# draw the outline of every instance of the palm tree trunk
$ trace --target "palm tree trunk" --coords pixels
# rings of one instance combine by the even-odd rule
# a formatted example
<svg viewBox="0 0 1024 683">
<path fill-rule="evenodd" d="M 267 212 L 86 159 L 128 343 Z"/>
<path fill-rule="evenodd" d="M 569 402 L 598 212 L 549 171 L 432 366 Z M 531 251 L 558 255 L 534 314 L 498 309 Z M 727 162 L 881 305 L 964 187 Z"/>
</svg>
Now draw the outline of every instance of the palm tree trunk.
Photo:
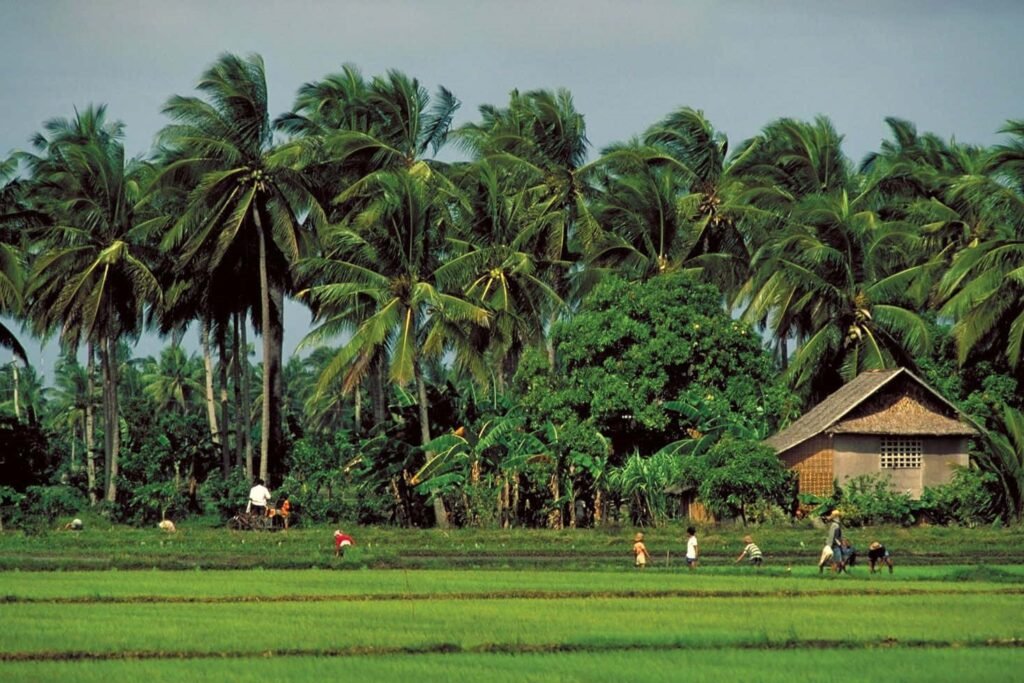
<svg viewBox="0 0 1024 683">
<path fill-rule="evenodd" d="M 98 502 L 96 494 L 96 476 L 94 432 L 95 419 L 93 398 L 94 390 L 94 347 L 90 342 L 87 346 L 86 382 L 85 423 L 85 434 L 87 485 L 91 506 Z"/>
<path fill-rule="evenodd" d="M 552 497 L 552 508 L 548 515 L 548 522 L 549 528 L 556 529 L 560 529 L 563 527 L 561 506 L 558 502 L 560 495 L 560 480 L 557 462 L 555 468 L 551 475 L 549 482 L 549 491 Z"/>
<path fill-rule="evenodd" d="M 353 396 L 354 401 L 353 432 L 356 436 L 361 434 L 362 412 L 361 385 L 358 381 L 354 387 Z"/>
<path fill-rule="evenodd" d="M 78 436 L 77 431 L 77 422 L 73 422 L 71 426 L 71 449 L 69 467 L 69 472 L 74 475 L 78 470 L 77 459 L 77 440 Z"/>
<path fill-rule="evenodd" d="M 245 470 L 247 478 L 251 483 L 253 477 L 253 463 L 254 455 L 251 434 L 251 405 L 250 380 L 248 358 L 247 321 L 243 318 L 239 327 L 240 343 L 240 355 L 239 353 L 241 376 L 241 413 L 239 417 L 245 462 Z"/>
<path fill-rule="evenodd" d="M 12 361 L 11 365 L 12 369 L 13 389 L 13 395 L 14 409 L 16 420 L 20 422 L 19 391 L 19 376 L 16 361 Z"/>
<path fill-rule="evenodd" d="M 207 414 L 210 430 L 211 439 L 214 444 L 220 444 L 220 438 L 216 412 L 214 388 L 213 383 L 213 366 L 211 346 L 209 337 L 210 333 L 209 321 L 204 318 L 201 323 L 201 329 L 200 333 L 203 355 L 205 382 L 205 390 Z"/>
<path fill-rule="evenodd" d="M 279 407 L 281 379 L 280 375 L 281 327 L 280 321 L 281 307 L 272 310 L 273 303 L 283 303 L 283 294 L 278 287 L 272 288 L 269 281 L 267 258 L 267 238 L 262 219 L 262 211 L 257 210 L 254 215 L 259 237 L 259 273 L 261 289 L 261 317 L 263 344 L 263 397 L 261 423 L 260 478 L 269 483 L 269 463 L 271 452 L 276 452 L 280 445 Z"/>
<path fill-rule="evenodd" d="M 106 482 L 106 501 L 112 503 L 116 500 L 119 465 L 118 459 L 120 442 L 119 423 L 119 414 L 117 396 L 117 376 L 116 339 L 108 334 L 102 342 L 102 352 L 101 361 L 103 366 L 104 376 L 105 415 L 106 419 L 105 429 Z"/>
<path fill-rule="evenodd" d="M 220 405 L 221 409 L 220 422 L 225 428 L 221 436 L 221 467 L 223 476 L 227 478 L 231 467 L 231 451 L 229 434 L 227 428 L 230 423 L 228 377 L 228 366 L 230 361 L 228 354 L 226 340 L 227 330 L 223 326 L 217 337 L 218 344 L 219 360 Z"/>
<path fill-rule="evenodd" d="M 232 353 L 231 373 L 233 386 L 235 412 L 234 467 L 240 470 L 243 466 L 243 440 L 244 424 L 242 414 L 241 373 L 241 365 L 243 361 L 239 335 L 239 313 L 232 315 L 233 329 L 231 355 Z"/>
<path fill-rule="evenodd" d="M 383 359 L 379 359 L 373 363 L 373 369 L 371 373 L 371 377 L 370 388 L 373 404 L 374 426 L 383 425 L 386 420 L 386 405 L 384 396 L 385 392 L 386 380 L 384 375 L 385 369 Z"/>
<path fill-rule="evenodd" d="M 421 442 L 424 446 L 431 441 L 426 386 L 418 362 L 414 361 L 415 379 L 417 385 L 419 414 L 421 429 Z M 443 529 L 449 528 L 448 517 L 443 498 L 439 495 L 435 495 L 433 499 L 433 506 L 435 514 L 435 522 L 437 527 Z M 425 463 L 433 457 L 433 452 L 425 452 Z"/>
</svg>

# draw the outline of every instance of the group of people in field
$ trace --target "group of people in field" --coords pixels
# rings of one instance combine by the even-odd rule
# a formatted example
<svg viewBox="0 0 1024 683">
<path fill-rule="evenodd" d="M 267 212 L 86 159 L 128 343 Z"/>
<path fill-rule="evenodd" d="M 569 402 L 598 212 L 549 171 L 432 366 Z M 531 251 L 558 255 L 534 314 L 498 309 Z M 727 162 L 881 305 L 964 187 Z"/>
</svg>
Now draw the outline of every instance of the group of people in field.
<svg viewBox="0 0 1024 683">
<path fill-rule="evenodd" d="M 269 506 L 272 496 L 263 479 L 258 477 L 250 490 L 247 504 L 246 512 L 261 517 L 266 517 L 272 520 L 276 517 L 280 519 L 284 529 L 288 530 L 291 513 L 291 504 L 288 498 L 284 497 L 276 507 Z"/>
<path fill-rule="evenodd" d="M 835 509 L 825 518 L 829 523 L 826 539 L 818 564 L 819 572 L 823 573 L 826 566 L 831 565 L 832 572 L 837 573 L 847 572 L 857 561 L 857 551 L 848 538 L 844 538 L 841 521 L 841 513 Z M 869 546 L 868 557 L 870 572 L 880 571 L 882 566 L 887 566 L 890 574 L 893 573 L 894 565 L 891 555 L 884 545 L 874 540 Z M 761 567 L 764 562 L 764 554 L 751 535 L 743 536 L 743 548 L 733 563 L 739 563 L 745 560 L 752 566 Z M 634 566 L 639 569 L 645 568 L 652 559 L 651 555 L 644 541 L 644 533 L 638 532 L 634 537 L 633 548 Z M 685 561 L 690 570 L 696 569 L 699 564 L 699 546 L 695 528 L 691 526 L 687 530 L 686 552 Z"/>
</svg>

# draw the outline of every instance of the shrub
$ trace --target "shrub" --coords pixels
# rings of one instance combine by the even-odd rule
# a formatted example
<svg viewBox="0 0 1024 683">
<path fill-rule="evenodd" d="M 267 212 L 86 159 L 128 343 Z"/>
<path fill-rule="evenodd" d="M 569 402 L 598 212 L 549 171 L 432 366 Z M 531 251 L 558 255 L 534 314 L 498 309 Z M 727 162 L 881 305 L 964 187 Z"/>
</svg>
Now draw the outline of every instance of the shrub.
<svg viewBox="0 0 1024 683">
<path fill-rule="evenodd" d="M 683 474 L 684 486 L 695 486 L 702 501 L 716 517 L 740 517 L 745 524 L 751 518 L 756 520 L 765 516 L 765 506 L 784 505 L 790 495 L 792 475 L 783 467 L 774 450 L 755 440 L 726 437 L 718 442 L 703 456 L 688 458 L 684 463 Z"/>
<path fill-rule="evenodd" d="M 993 491 L 998 485 L 997 477 L 991 473 L 969 468 L 957 468 L 950 483 L 934 487 L 926 487 L 920 501 L 920 512 L 935 524 L 958 524 L 970 526 L 994 521 L 1000 514 Z"/>
<path fill-rule="evenodd" d="M 841 490 L 840 502 L 845 522 L 853 526 L 884 524 L 908 525 L 914 523 L 917 506 L 909 494 L 896 490 L 887 475 L 869 474 L 850 478 Z"/>
<path fill-rule="evenodd" d="M 199 497 L 201 506 L 206 514 L 217 515 L 222 519 L 226 519 L 238 513 L 244 509 L 248 500 L 248 492 L 251 486 L 244 472 L 237 469 L 230 472 L 227 478 L 223 478 L 219 470 L 213 469 L 199 488 Z"/>
<path fill-rule="evenodd" d="M 50 486 L 29 486 L 26 490 L 26 494 L 21 506 L 26 516 L 41 517 L 47 520 L 52 520 L 60 516 L 76 513 L 87 506 L 87 500 L 82 491 L 68 485 L 54 485 Z"/>
</svg>

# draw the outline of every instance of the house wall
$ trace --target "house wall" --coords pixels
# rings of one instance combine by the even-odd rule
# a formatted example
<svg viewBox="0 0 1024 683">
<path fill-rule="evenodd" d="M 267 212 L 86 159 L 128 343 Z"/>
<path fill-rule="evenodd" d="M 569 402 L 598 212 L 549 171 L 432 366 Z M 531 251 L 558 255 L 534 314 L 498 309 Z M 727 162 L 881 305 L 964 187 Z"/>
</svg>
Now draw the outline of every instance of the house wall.
<svg viewBox="0 0 1024 683">
<path fill-rule="evenodd" d="M 896 490 L 909 492 L 912 497 L 919 498 L 925 486 L 934 486 L 947 483 L 952 479 L 954 465 L 968 465 L 967 439 L 962 437 L 922 437 L 922 467 L 910 469 L 882 469 L 880 465 L 880 455 L 881 437 L 877 435 L 835 435 L 833 445 L 835 478 L 841 484 L 846 480 L 860 475 L 881 473 L 889 475 Z"/>
<path fill-rule="evenodd" d="M 805 493 L 817 495 L 828 495 L 832 492 L 834 475 L 833 462 L 832 439 L 825 435 L 820 435 L 804 442 L 778 455 L 786 468 L 797 473 L 798 477 L 798 493 Z"/>
</svg>

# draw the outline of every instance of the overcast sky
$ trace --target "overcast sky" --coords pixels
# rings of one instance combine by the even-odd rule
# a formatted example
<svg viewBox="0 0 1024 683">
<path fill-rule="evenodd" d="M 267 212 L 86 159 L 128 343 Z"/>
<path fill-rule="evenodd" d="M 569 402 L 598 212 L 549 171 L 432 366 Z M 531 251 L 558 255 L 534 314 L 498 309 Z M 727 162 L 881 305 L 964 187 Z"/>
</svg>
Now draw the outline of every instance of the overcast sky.
<svg viewBox="0 0 1024 683">
<path fill-rule="evenodd" d="M 129 154 L 143 154 L 164 122 L 160 108 L 171 94 L 192 94 L 199 75 L 221 52 L 261 53 L 266 65 L 272 116 L 290 108 L 297 87 L 353 62 L 369 77 L 395 67 L 420 80 L 430 91 L 443 84 L 463 102 L 457 123 L 475 119 L 480 104 L 506 104 L 509 90 L 568 87 L 584 116 L 593 150 L 638 133 L 677 107 L 699 108 L 735 145 L 777 117 L 828 115 L 846 139 L 845 152 L 857 162 L 886 136 L 885 116 L 911 119 L 920 130 L 984 145 L 1000 140 L 997 131 L 1008 119 L 1024 117 L 1024 1 L 845 1 L 495 0 L 260 1 L 0 0 L 0 155 L 24 146 L 45 119 L 73 115 L 74 108 L 101 102 L 127 126 L 126 144 Z M 293 309 L 286 318 L 286 354 L 305 332 L 309 316 Z M 33 363 L 50 373 L 51 354 L 41 361 L 31 349 Z M 146 343 L 139 353 L 153 354 L 160 344 Z"/>
</svg>

